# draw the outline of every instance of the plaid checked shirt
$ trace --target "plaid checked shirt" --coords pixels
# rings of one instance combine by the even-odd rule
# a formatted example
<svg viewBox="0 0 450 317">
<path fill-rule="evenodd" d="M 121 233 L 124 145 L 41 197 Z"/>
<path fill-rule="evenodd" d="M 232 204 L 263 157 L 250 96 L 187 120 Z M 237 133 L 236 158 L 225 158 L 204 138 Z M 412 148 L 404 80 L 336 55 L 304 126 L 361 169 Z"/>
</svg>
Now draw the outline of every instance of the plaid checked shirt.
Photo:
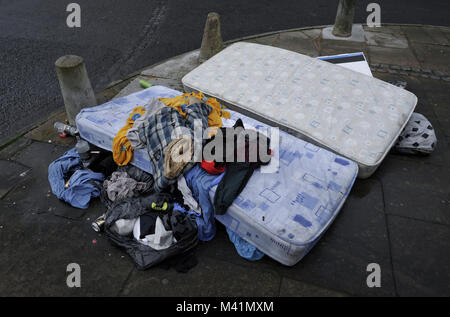
<svg viewBox="0 0 450 317">
<path fill-rule="evenodd" d="M 147 147 L 152 167 L 152 173 L 155 181 L 154 185 L 155 191 L 160 192 L 165 188 L 177 181 L 177 178 L 171 179 L 167 179 L 164 175 L 164 163 L 165 151 L 169 143 L 182 135 L 189 135 L 194 142 L 200 142 L 201 147 L 203 143 L 203 139 L 199 140 L 194 140 L 194 122 L 201 123 L 201 133 L 202 137 L 204 132 L 208 127 L 208 116 L 212 109 L 210 106 L 203 103 L 196 103 L 184 108 L 183 111 L 187 114 L 185 119 L 176 109 L 169 107 L 164 107 L 155 114 L 148 117 L 148 125 L 139 130 L 140 139 L 147 141 Z M 188 171 L 194 166 L 195 161 L 187 164 L 181 173 L 183 174 Z"/>
</svg>

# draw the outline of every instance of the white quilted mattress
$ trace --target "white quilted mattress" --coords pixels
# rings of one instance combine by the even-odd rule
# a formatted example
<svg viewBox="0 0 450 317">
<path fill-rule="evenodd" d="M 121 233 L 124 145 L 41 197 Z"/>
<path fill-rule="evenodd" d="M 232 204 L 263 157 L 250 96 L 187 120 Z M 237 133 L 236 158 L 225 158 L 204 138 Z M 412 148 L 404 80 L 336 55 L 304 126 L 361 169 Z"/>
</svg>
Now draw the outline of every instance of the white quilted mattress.
<svg viewBox="0 0 450 317">
<path fill-rule="evenodd" d="M 182 81 L 186 91 L 197 90 L 220 100 L 230 108 L 269 124 L 281 127 L 287 132 L 353 160 L 359 165 L 359 177 L 364 178 L 370 176 L 376 169 L 394 144 L 415 108 L 418 98 L 412 93 L 385 82 L 339 66 L 286 50 L 264 45 L 243 42 L 239 42 L 228 47 L 184 76 Z"/>
</svg>

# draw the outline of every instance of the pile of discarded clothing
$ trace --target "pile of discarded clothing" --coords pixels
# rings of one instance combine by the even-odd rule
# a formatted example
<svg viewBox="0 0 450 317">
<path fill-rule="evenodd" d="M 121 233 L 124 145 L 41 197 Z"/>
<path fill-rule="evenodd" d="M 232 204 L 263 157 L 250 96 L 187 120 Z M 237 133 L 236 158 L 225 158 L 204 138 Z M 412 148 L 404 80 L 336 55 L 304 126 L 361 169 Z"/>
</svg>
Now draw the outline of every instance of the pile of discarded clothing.
<svg viewBox="0 0 450 317">
<path fill-rule="evenodd" d="M 178 256 L 182 264 L 188 259 L 194 258 L 192 250 L 198 243 L 196 223 L 188 209 L 184 207 L 182 196 L 175 186 L 168 188 L 163 192 L 155 192 L 153 176 L 132 166 L 120 167 L 109 177 L 104 181 L 100 196 L 103 203 L 106 207 L 106 213 L 95 222 L 99 229 L 102 223 L 106 234 L 114 244 L 125 249 L 134 261 L 139 269 L 146 269 L 168 259 Z"/>
<path fill-rule="evenodd" d="M 213 239 L 216 233 L 214 214 L 224 214 L 245 186 L 255 170 L 269 162 L 271 157 L 270 139 L 258 132 L 246 130 L 242 121 L 238 120 L 232 127 L 222 127 L 222 118 L 229 118 L 229 113 L 215 98 L 206 98 L 202 93 L 191 93 L 171 98 L 153 98 L 144 106 L 135 108 L 113 140 L 112 153 L 101 151 L 103 156 L 86 164 L 75 148 L 67 152 L 49 166 L 49 179 L 54 195 L 77 208 L 87 208 L 91 199 L 100 197 L 106 211 L 93 224 L 93 228 L 98 231 L 103 230 L 112 243 L 126 250 L 139 269 L 147 269 L 162 262 L 171 263 L 180 271 L 187 271 L 197 263 L 193 251 L 199 240 L 206 241 Z M 250 260 L 259 260 L 264 254 L 227 228 L 227 233 L 240 255 Z M 135 148 L 145 148 L 149 154 L 152 174 L 148 173 L 130 164 Z M 215 159 L 208 160 L 202 156 L 206 146 L 212 149 L 211 154 Z M 209 196 L 209 188 L 218 185 L 212 202 Z M 264 154 L 253 159 L 250 152 L 255 150 Z M 265 149 L 260 152 L 259 145 L 264 144 Z M 241 135 L 243 142 L 237 142 Z M 242 153 L 242 157 L 238 159 L 238 153 Z M 222 151 L 215 153 L 220 146 Z"/>
</svg>

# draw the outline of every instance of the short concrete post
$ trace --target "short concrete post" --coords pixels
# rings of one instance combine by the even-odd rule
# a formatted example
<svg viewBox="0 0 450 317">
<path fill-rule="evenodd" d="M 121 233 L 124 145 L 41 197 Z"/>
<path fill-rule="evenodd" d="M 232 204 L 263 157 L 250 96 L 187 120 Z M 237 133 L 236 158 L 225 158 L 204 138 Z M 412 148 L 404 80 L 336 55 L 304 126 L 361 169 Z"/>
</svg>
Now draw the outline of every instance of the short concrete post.
<svg viewBox="0 0 450 317">
<path fill-rule="evenodd" d="M 334 36 L 343 37 L 350 37 L 352 32 L 352 25 L 354 17 L 355 4 L 356 0 L 339 0 L 339 2 L 335 22 L 334 27 L 332 33 Z"/>
<path fill-rule="evenodd" d="M 75 126 L 75 117 L 83 108 L 97 105 L 97 101 L 89 79 L 83 59 L 81 57 L 73 55 L 68 55 L 60 57 L 55 63 L 56 70 L 66 110 L 70 125 Z"/>
<path fill-rule="evenodd" d="M 218 13 L 212 13 L 208 14 L 205 26 L 204 31 L 199 57 L 199 62 L 203 62 L 213 56 L 219 52 L 223 49 L 223 43 L 221 33 L 220 21 L 220 17 Z"/>
</svg>

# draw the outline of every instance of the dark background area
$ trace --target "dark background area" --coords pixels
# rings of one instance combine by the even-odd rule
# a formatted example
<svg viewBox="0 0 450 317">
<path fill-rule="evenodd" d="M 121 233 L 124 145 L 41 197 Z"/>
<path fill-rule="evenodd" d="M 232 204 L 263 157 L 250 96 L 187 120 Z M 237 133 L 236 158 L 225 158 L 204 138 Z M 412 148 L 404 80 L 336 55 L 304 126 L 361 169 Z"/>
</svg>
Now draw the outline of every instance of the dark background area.
<svg viewBox="0 0 450 317">
<path fill-rule="evenodd" d="M 90 78 L 95 90 L 99 91 L 110 82 L 141 68 L 173 56 L 196 49 L 200 46 L 205 20 L 208 12 L 218 12 L 221 18 L 223 41 L 260 33 L 308 26 L 333 24 L 338 1 L 330 0 L 311 1 L 225 0 L 216 1 L 206 0 L 130 0 L 76 0 L 81 7 L 81 28 L 68 28 L 66 24 L 66 7 L 72 1 L 50 0 L 0 0 L 0 144 L 17 135 L 19 131 L 37 121 L 45 118 L 63 104 L 53 64 L 59 56 L 70 54 L 80 55 L 84 58 Z M 450 1 L 401 0 L 397 1 L 375 1 L 381 5 L 381 23 L 399 23 L 449 26 Z M 367 16 L 366 7 L 371 1 L 357 1 L 354 23 L 365 23 Z"/>
</svg>

